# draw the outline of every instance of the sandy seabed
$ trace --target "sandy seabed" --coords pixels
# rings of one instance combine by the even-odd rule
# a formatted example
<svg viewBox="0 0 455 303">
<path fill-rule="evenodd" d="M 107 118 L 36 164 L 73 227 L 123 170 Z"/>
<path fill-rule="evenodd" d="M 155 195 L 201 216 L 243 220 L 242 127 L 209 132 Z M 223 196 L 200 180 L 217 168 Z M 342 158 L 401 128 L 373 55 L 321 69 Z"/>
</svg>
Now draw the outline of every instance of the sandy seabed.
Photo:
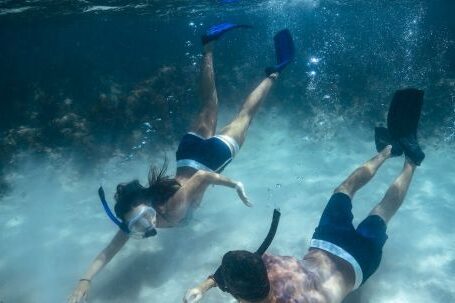
<svg viewBox="0 0 455 303">
<path fill-rule="evenodd" d="M 155 302 L 168 303 L 181 302 L 186 289 L 197 284 L 214 271 L 226 251 L 238 249 L 255 250 L 267 232 L 274 207 L 280 207 L 282 214 L 281 221 L 276 237 L 269 250 L 273 254 L 302 257 L 308 248 L 309 241 L 323 209 L 333 190 L 355 167 L 375 154 L 374 144 L 365 131 L 340 129 L 339 134 L 328 147 L 294 125 L 292 132 L 286 122 L 261 112 L 259 118 L 253 123 L 247 140 L 239 155 L 224 172 L 226 176 L 243 182 L 250 198 L 256 206 L 248 210 L 241 202 L 233 190 L 217 187 L 208 189 L 201 207 L 194 213 L 194 221 L 187 227 L 159 231 L 158 238 L 141 241 L 131 241 L 94 280 L 88 303 Z M 148 164 L 131 161 L 126 169 L 113 161 L 105 165 L 99 176 L 80 178 L 73 175 L 71 167 L 55 169 L 50 163 L 24 163 L 23 168 L 10 176 L 14 190 L 0 201 L 0 299 L 1 303 L 64 302 L 89 263 L 114 235 L 116 229 L 104 213 L 97 197 L 97 188 L 102 183 L 111 201 L 117 183 L 135 178 L 145 181 Z M 385 246 L 383 259 L 380 269 L 361 289 L 347 298 L 345 303 L 386 303 L 455 302 L 455 231 L 452 226 L 455 215 L 454 195 L 455 169 L 454 152 L 442 147 L 437 150 L 426 148 L 427 158 L 417 171 L 403 206 L 389 224 L 389 239 Z M 385 163 L 371 183 L 361 190 L 354 199 L 354 221 L 357 225 L 381 198 L 389 185 L 400 171 L 403 160 L 394 158 Z M 213 288 L 201 302 L 234 302 L 233 298 Z M 173 150 L 167 154 L 173 159 Z"/>
</svg>

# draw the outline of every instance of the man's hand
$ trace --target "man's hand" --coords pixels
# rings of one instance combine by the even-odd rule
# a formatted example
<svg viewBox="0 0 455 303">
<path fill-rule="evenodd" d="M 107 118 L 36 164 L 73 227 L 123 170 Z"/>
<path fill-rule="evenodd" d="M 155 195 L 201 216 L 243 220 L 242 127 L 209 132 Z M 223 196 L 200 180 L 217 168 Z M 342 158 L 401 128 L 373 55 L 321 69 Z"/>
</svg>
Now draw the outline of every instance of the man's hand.
<svg viewBox="0 0 455 303">
<path fill-rule="evenodd" d="M 91 281 L 83 279 L 85 280 L 80 280 L 77 286 L 74 290 L 73 292 L 68 299 L 68 303 L 79 303 L 86 302 L 87 298 L 87 294 L 90 287 L 90 282 Z"/>
<path fill-rule="evenodd" d="M 239 182 L 237 182 L 235 186 L 235 188 L 237 192 L 238 195 L 244 204 L 249 207 L 252 207 L 253 205 L 249 200 L 247 196 L 246 197 L 245 189 L 243 183 Z"/>
<path fill-rule="evenodd" d="M 188 290 L 183 300 L 184 303 L 195 303 L 200 301 L 202 297 L 202 293 L 200 289 L 198 288 L 193 288 L 189 290 Z"/>
</svg>

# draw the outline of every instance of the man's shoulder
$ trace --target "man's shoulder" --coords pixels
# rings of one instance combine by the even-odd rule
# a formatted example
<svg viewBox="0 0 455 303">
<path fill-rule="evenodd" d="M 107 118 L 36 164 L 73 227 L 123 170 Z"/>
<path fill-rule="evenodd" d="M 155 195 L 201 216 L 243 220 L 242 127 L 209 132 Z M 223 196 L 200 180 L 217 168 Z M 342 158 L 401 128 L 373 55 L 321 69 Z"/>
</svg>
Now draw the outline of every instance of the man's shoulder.
<svg viewBox="0 0 455 303">
<path fill-rule="evenodd" d="M 263 260 L 266 265 L 269 263 L 274 264 L 282 264 L 284 265 L 290 263 L 298 263 L 298 259 L 292 256 L 284 256 L 274 255 L 267 253 L 265 253 L 262 257 Z"/>
<path fill-rule="evenodd" d="M 281 273 L 285 273 L 288 275 L 292 274 L 293 275 L 298 275 L 302 273 L 302 267 L 300 262 L 297 258 L 290 256 L 280 256 L 268 254 L 263 254 L 263 260 L 270 275 L 278 276 Z"/>
<path fill-rule="evenodd" d="M 302 260 L 289 256 L 276 256 L 268 254 L 263 256 L 264 261 L 266 265 L 270 281 L 277 303 L 289 302 L 289 299 L 292 298 L 293 302 L 304 303 L 313 302 L 322 303 L 326 303 L 327 301 L 320 289 L 321 289 L 320 280 L 318 276 L 306 270 Z"/>
</svg>

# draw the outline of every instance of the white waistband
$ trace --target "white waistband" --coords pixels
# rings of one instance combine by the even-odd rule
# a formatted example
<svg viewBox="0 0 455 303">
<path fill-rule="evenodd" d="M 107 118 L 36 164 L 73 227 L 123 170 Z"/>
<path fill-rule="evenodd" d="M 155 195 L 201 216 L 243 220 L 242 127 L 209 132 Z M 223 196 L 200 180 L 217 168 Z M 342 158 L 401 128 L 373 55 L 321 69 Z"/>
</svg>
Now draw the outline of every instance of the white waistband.
<svg viewBox="0 0 455 303">
<path fill-rule="evenodd" d="M 354 257 L 342 248 L 330 242 L 322 240 L 316 239 L 312 239 L 310 242 L 310 247 L 321 249 L 331 253 L 341 258 L 350 263 L 354 270 L 355 276 L 355 282 L 354 289 L 357 289 L 361 284 L 363 280 L 363 273 L 361 268 L 359 264 Z"/>
<path fill-rule="evenodd" d="M 234 158 L 237 153 L 238 153 L 240 148 L 239 147 L 238 143 L 235 140 L 235 139 L 226 135 L 216 135 L 215 138 L 217 138 L 225 143 L 229 148 L 230 149 L 232 158 Z"/>
<path fill-rule="evenodd" d="M 197 170 L 202 170 L 210 172 L 214 172 L 214 171 L 203 164 L 197 161 L 190 159 L 180 159 L 182 160 L 178 160 L 176 164 L 177 168 L 182 167 L 191 167 Z"/>
</svg>

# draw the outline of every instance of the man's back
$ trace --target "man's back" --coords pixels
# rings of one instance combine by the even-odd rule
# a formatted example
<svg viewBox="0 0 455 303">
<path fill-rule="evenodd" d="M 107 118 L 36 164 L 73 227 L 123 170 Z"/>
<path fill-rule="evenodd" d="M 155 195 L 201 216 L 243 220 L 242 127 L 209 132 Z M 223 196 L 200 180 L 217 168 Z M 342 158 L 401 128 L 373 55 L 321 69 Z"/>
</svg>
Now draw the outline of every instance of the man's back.
<svg viewBox="0 0 455 303">
<path fill-rule="evenodd" d="M 276 303 L 334 303 L 341 302 L 344 297 L 353 289 L 354 281 L 354 273 L 350 264 L 343 260 L 327 252 L 317 249 L 312 249 L 304 256 L 303 260 L 298 260 L 294 257 L 282 256 L 276 256 L 265 254 L 263 257 L 267 270 L 272 289 L 276 299 Z"/>
</svg>

